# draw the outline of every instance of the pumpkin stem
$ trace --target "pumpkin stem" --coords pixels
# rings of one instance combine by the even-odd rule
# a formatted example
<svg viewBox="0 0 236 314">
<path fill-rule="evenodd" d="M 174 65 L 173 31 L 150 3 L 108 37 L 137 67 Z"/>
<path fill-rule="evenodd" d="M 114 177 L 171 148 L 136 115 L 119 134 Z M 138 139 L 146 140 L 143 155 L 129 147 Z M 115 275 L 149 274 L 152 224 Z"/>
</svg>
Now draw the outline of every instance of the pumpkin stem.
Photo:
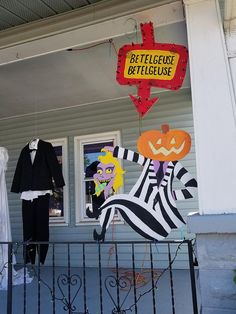
<svg viewBox="0 0 236 314">
<path fill-rule="evenodd" d="M 161 125 L 162 133 L 166 134 L 164 133 L 167 133 L 169 130 L 169 124 L 163 124 Z"/>
</svg>

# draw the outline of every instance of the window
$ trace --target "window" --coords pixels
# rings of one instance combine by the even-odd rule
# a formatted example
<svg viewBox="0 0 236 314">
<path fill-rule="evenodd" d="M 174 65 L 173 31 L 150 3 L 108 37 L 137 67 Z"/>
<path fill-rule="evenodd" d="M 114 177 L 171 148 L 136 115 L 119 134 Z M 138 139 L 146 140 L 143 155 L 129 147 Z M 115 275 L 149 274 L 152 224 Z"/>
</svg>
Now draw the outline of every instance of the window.
<svg viewBox="0 0 236 314">
<path fill-rule="evenodd" d="M 68 180 L 67 147 L 67 141 L 66 137 L 61 139 L 57 139 L 49 140 L 53 147 L 60 165 L 61 165 L 65 184 L 64 188 L 54 188 L 53 194 L 50 198 L 49 211 L 50 225 L 63 225 L 68 224 L 69 215 L 68 214 Z"/>
<path fill-rule="evenodd" d="M 86 214 L 86 209 L 88 208 L 92 211 L 94 211 L 103 203 L 104 199 L 98 197 L 94 197 L 95 188 L 93 180 L 93 174 L 97 172 L 98 157 L 101 153 L 101 149 L 105 146 L 115 146 L 120 144 L 120 134 L 117 130 L 116 132 L 103 133 L 99 134 L 84 136 L 79 136 L 74 138 L 75 152 L 75 193 L 76 215 L 76 223 L 97 223 L 99 222 L 95 219 L 88 218 Z M 120 222 L 120 218 L 117 213 L 115 220 Z"/>
</svg>

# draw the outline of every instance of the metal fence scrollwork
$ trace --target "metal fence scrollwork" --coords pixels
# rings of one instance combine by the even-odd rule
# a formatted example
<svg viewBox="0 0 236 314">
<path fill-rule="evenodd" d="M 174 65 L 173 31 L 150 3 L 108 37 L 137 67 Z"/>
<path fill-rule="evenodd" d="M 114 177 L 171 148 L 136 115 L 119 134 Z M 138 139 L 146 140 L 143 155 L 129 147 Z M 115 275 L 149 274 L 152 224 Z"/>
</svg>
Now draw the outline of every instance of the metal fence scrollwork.
<svg viewBox="0 0 236 314">
<path fill-rule="evenodd" d="M 129 295 L 131 291 L 132 284 L 130 279 L 126 277 L 122 276 L 119 278 L 115 278 L 115 276 L 108 276 L 105 280 L 105 286 L 106 290 L 112 301 L 115 307 L 112 312 L 112 314 L 124 314 L 127 312 L 124 310 L 122 310 L 122 307 Z M 113 291 L 115 288 L 117 295 L 117 303 L 114 298 L 115 297 L 113 297 L 110 289 L 108 288 L 114 288 Z M 124 294 L 123 300 L 120 300 L 120 292 L 119 294 L 120 289 L 128 291 Z M 121 301 L 121 305 L 120 303 Z"/>
<path fill-rule="evenodd" d="M 62 297 L 61 301 L 64 303 L 64 307 L 63 307 L 65 311 L 69 311 L 67 310 L 74 312 L 76 311 L 76 306 L 74 305 L 73 304 L 82 286 L 82 281 L 80 277 L 80 276 L 74 274 L 74 275 L 69 276 L 65 274 L 60 274 L 57 279 L 57 284 L 62 295 Z M 71 292 L 69 288 L 77 286 L 74 296 L 71 296 Z M 66 297 L 65 288 L 68 292 L 69 289 L 68 297 Z"/>
<path fill-rule="evenodd" d="M 3 265 L 0 270 L 0 276 L 6 269 L 8 282 L 7 291 L 0 291 L 0 304 L 1 314 L 30 314 L 34 313 L 41 314 L 61 314 L 65 313 L 74 314 L 101 314 L 158 313 L 183 314 L 183 303 L 187 314 L 198 314 L 197 294 L 195 277 L 193 244 L 191 240 L 155 241 L 108 241 L 101 243 L 89 242 L 49 242 L 49 252 L 47 260 L 48 265 L 43 265 L 39 262 L 33 265 L 18 262 L 23 258 L 23 253 L 28 243 L 24 242 L 18 243 L 9 242 L 4 244 L 8 245 L 8 263 Z M 23 267 L 25 278 L 23 284 L 15 288 L 13 279 L 14 267 Z M 182 261 L 184 255 L 186 260 L 185 269 L 178 269 L 178 263 Z M 30 274 L 32 281 L 27 284 L 26 279 L 26 274 Z M 14 254 L 19 265 L 13 265 L 13 258 Z M 179 288 L 184 299 L 179 300 Z M 111 246 L 114 254 L 109 255 Z M 145 250 L 145 261 L 142 257 Z M 126 263 L 124 268 L 124 255 Z"/>
</svg>

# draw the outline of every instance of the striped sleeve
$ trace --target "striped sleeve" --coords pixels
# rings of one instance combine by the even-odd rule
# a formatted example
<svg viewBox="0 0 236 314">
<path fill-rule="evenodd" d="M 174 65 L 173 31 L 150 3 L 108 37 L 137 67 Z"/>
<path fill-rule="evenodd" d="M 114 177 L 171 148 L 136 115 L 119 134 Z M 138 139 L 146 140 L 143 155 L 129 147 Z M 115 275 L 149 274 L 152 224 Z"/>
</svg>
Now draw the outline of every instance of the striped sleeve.
<svg viewBox="0 0 236 314">
<path fill-rule="evenodd" d="M 196 196 L 197 190 L 197 182 L 193 176 L 182 166 L 180 162 L 177 162 L 175 165 L 174 172 L 174 176 L 179 180 L 180 180 L 185 187 L 185 189 L 181 189 L 175 190 L 173 192 L 174 195 L 176 200 L 182 200 L 192 198 Z"/>
<path fill-rule="evenodd" d="M 134 152 L 131 150 L 117 146 L 114 148 L 113 155 L 115 157 L 121 159 L 127 160 L 138 163 L 139 164 L 143 166 L 144 166 L 145 162 L 146 162 L 147 158 L 146 159 L 143 155 L 136 153 L 138 152 Z"/>
</svg>

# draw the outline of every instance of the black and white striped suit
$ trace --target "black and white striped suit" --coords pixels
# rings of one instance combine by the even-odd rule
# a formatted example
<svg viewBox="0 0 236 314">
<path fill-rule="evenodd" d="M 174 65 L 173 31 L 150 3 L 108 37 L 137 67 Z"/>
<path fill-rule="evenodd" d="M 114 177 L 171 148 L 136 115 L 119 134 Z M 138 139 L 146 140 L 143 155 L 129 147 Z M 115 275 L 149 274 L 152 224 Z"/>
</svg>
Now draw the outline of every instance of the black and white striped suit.
<svg viewBox="0 0 236 314">
<path fill-rule="evenodd" d="M 101 212 L 100 221 L 102 228 L 102 233 L 104 234 L 112 220 L 116 210 L 118 210 L 126 222 L 137 232 L 146 238 L 160 240 L 166 237 L 173 228 L 177 228 L 181 226 L 185 223 L 176 206 L 176 200 L 181 200 L 194 197 L 197 189 L 197 182 L 181 164 L 179 161 L 170 161 L 167 166 L 165 174 L 159 186 L 154 168 L 153 160 L 147 158 L 133 151 L 116 146 L 112 155 L 115 157 L 135 162 L 143 166 L 143 170 L 139 178 L 129 194 L 120 194 L 112 196 L 106 200 L 100 208 Z M 174 176 L 184 184 L 185 188 L 172 191 L 172 183 Z"/>
</svg>

